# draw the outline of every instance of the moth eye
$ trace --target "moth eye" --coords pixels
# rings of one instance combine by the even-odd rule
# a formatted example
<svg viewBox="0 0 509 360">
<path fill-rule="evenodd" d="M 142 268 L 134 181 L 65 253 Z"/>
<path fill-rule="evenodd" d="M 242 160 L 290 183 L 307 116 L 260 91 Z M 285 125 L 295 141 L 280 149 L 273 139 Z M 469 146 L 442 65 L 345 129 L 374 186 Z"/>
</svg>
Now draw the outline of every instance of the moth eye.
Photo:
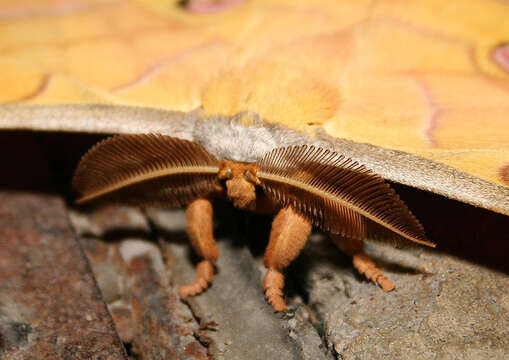
<svg viewBox="0 0 509 360">
<path fill-rule="evenodd" d="M 218 174 L 219 179 L 232 179 L 233 177 L 233 172 L 231 168 L 224 168 L 220 170 Z"/>
</svg>

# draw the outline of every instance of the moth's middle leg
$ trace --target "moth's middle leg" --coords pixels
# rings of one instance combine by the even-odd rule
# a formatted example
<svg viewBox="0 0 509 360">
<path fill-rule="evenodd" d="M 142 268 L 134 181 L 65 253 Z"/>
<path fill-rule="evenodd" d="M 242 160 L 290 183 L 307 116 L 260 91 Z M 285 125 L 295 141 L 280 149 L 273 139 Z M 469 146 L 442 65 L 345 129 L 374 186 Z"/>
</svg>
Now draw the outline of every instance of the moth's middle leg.
<svg viewBox="0 0 509 360">
<path fill-rule="evenodd" d="M 179 286 L 179 294 L 181 297 L 194 296 L 204 291 L 212 282 L 214 271 L 213 263 L 217 260 L 219 253 L 213 234 L 213 207 L 209 199 L 198 198 L 189 204 L 186 211 L 187 225 L 187 232 L 191 245 L 198 256 L 203 259 L 196 265 L 196 276 L 195 280 L 192 284 Z"/>
<path fill-rule="evenodd" d="M 272 224 L 269 243 L 264 256 L 264 264 L 268 269 L 264 279 L 263 285 L 266 297 L 273 307 L 275 311 L 285 311 L 287 307 L 283 297 L 284 277 L 281 271 L 287 267 L 297 256 L 303 248 L 312 229 L 312 225 L 309 219 L 298 213 L 290 207 L 286 207 L 279 211 Z"/>
</svg>

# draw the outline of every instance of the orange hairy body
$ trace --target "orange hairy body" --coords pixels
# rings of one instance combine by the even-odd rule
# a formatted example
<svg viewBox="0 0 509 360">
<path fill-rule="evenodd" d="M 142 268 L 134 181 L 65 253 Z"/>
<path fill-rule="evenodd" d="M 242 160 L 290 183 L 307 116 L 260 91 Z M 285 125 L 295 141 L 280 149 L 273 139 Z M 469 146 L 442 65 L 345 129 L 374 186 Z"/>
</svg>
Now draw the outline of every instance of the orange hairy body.
<svg viewBox="0 0 509 360">
<path fill-rule="evenodd" d="M 269 242 L 264 255 L 264 265 L 268 270 L 264 279 L 263 286 L 267 300 L 273 307 L 275 311 L 283 311 L 287 309 L 283 294 L 284 278 L 282 272 L 298 255 L 304 246 L 312 228 L 312 221 L 305 216 L 297 212 L 290 206 L 282 208 L 265 196 L 257 196 L 256 187 L 260 182 L 256 174 L 258 167 L 254 164 L 222 160 L 217 177 L 225 183 L 213 195 L 227 198 L 238 208 L 263 213 L 277 213 L 272 223 Z M 213 273 L 213 267 L 212 262 L 218 259 L 218 251 L 212 233 L 212 206 L 209 199 L 199 198 L 187 206 L 187 232 L 192 246 L 198 256 L 204 259 L 197 266 L 196 279 L 192 284 L 181 286 L 179 291 L 180 297 L 194 296 L 204 291 L 212 281 Z M 353 263 L 357 270 L 375 283 L 381 286 L 384 291 L 390 291 L 395 288 L 395 284 L 388 280 L 363 251 L 363 240 L 354 240 L 335 235 L 332 240 L 338 247 L 353 257 Z M 356 248 L 352 251 L 352 244 Z"/>
</svg>

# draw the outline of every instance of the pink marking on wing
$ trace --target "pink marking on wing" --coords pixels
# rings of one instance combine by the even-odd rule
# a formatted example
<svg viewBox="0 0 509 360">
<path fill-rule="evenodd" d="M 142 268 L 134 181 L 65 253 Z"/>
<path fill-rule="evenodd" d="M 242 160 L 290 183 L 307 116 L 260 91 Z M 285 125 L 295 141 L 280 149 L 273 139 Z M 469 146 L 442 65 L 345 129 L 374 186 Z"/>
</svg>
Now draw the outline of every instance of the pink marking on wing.
<svg viewBox="0 0 509 360">
<path fill-rule="evenodd" d="M 159 71 L 167 65 L 181 60 L 186 57 L 195 53 L 203 50 L 209 48 L 220 45 L 220 42 L 213 42 L 205 45 L 201 45 L 190 49 L 175 56 L 170 57 L 161 59 L 149 67 L 133 80 L 121 85 L 119 85 L 111 89 L 112 92 L 116 93 L 124 91 L 132 87 L 142 84 Z"/>
<path fill-rule="evenodd" d="M 46 74 L 42 79 L 42 80 L 39 85 L 35 90 L 28 94 L 12 102 L 25 102 L 30 101 L 41 95 L 41 94 L 45 92 L 48 87 L 50 80 L 52 76 L 51 74 Z"/>
<path fill-rule="evenodd" d="M 423 132 L 425 137 L 431 147 L 436 147 L 439 145 L 434 133 L 438 129 L 439 125 L 439 117 L 443 114 L 444 110 L 437 103 L 434 99 L 431 90 L 427 84 L 420 78 L 413 76 L 413 78 L 417 83 L 426 102 L 430 110 L 427 123 L 428 125 Z"/>
<path fill-rule="evenodd" d="M 463 48 L 473 68 L 481 74 L 486 76 L 482 68 L 476 55 L 476 47 L 474 43 L 462 37 L 452 35 L 440 32 L 436 30 L 405 20 L 399 18 L 386 16 L 369 20 L 366 20 L 366 22 L 376 23 L 389 25 L 401 28 L 413 33 L 428 37 L 446 43 L 457 45 Z"/>
<path fill-rule="evenodd" d="M 87 12 L 99 9 L 100 8 L 113 5 L 119 3 L 121 0 L 112 0 L 108 2 L 100 4 L 91 4 L 86 1 L 62 1 L 52 5 L 45 5 L 36 1 L 33 6 L 27 6 L 20 8 L 16 8 L 0 11 L 0 20 L 20 20 L 33 17 L 52 16 L 61 16 L 83 12 Z"/>
<path fill-rule="evenodd" d="M 504 44 L 499 46 L 493 51 L 492 55 L 495 62 L 504 70 L 508 72 L 509 72 L 509 44 Z"/>
<path fill-rule="evenodd" d="M 509 164 L 508 164 L 500 168 L 499 173 L 500 177 L 505 184 L 509 185 Z"/>
<path fill-rule="evenodd" d="M 225 10 L 229 8 L 234 6 L 239 5 L 245 1 L 243 0 L 215 0 L 217 1 L 211 0 L 188 0 L 186 4 L 186 8 L 189 12 L 201 14 L 208 13 L 213 13 Z"/>
<path fill-rule="evenodd" d="M 441 41 L 449 43 L 463 44 L 467 43 L 462 37 L 456 36 L 440 32 L 431 28 L 400 18 L 388 16 L 372 19 L 371 22 L 374 23 L 386 24 L 401 28 L 413 33 L 418 34 Z"/>
<path fill-rule="evenodd" d="M 11 55 L 15 56 L 17 52 L 25 50 L 27 48 L 41 46 L 48 48 L 55 48 L 61 50 L 65 50 L 73 46 L 111 41 L 120 41 L 131 46 L 135 39 L 152 34 L 164 33 L 167 31 L 162 27 L 155 26 L 153 27 L 141 28 L 131 32 L 112 32 L 108 34 L 93 36 L 89 36 L 71 39 L 72 40 L 60 40 L 59 38 L 41 43 L 35 39 L 31 42 L 25 42 L 21 44 L 17 44 L 0 48 L 0 55 L 4 56 Z"/>
</svg>

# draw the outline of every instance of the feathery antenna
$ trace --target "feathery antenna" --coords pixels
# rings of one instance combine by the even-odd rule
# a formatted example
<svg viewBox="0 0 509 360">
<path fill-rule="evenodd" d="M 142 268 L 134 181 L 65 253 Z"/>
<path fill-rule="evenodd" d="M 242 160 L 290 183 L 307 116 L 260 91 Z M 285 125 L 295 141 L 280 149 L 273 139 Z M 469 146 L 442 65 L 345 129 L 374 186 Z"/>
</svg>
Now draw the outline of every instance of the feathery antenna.
<svg viewBox="0 0 509 360">
<path fill-rule="evenodd" d="M 401 242 L 407 240 L 432 247 L 436 245 L 426 239 L 422 226 L 390 186 L 379 176 L 363 166 L 340 154 L 312 146 L 302 145 L 275 149 L 267 154 L 257 163 L 259 167 L 257 174 L 266 195 L 281 206 L 291 206 L 311 219 L 315 225 L 326 231 L 360 239 L 364 239 L 367 235 L 377 240 Z"/>
<path fill-rule="evenodd" d="M 108 138 L 94 146 L 81 160 L 75 172 L 73 183 L 73 187 L 81 196 L 76 202 L 81 203 L 97 199 L 137 205 L 150 206 L 177 207 L 187 204 L 195 198 L 205 196 L 214 190 L 217 184 L 218 160 L 200 145 L 196 143 L 167 136 L 148 134 L 143 135 L 119 135 Z"/>
</svg>

